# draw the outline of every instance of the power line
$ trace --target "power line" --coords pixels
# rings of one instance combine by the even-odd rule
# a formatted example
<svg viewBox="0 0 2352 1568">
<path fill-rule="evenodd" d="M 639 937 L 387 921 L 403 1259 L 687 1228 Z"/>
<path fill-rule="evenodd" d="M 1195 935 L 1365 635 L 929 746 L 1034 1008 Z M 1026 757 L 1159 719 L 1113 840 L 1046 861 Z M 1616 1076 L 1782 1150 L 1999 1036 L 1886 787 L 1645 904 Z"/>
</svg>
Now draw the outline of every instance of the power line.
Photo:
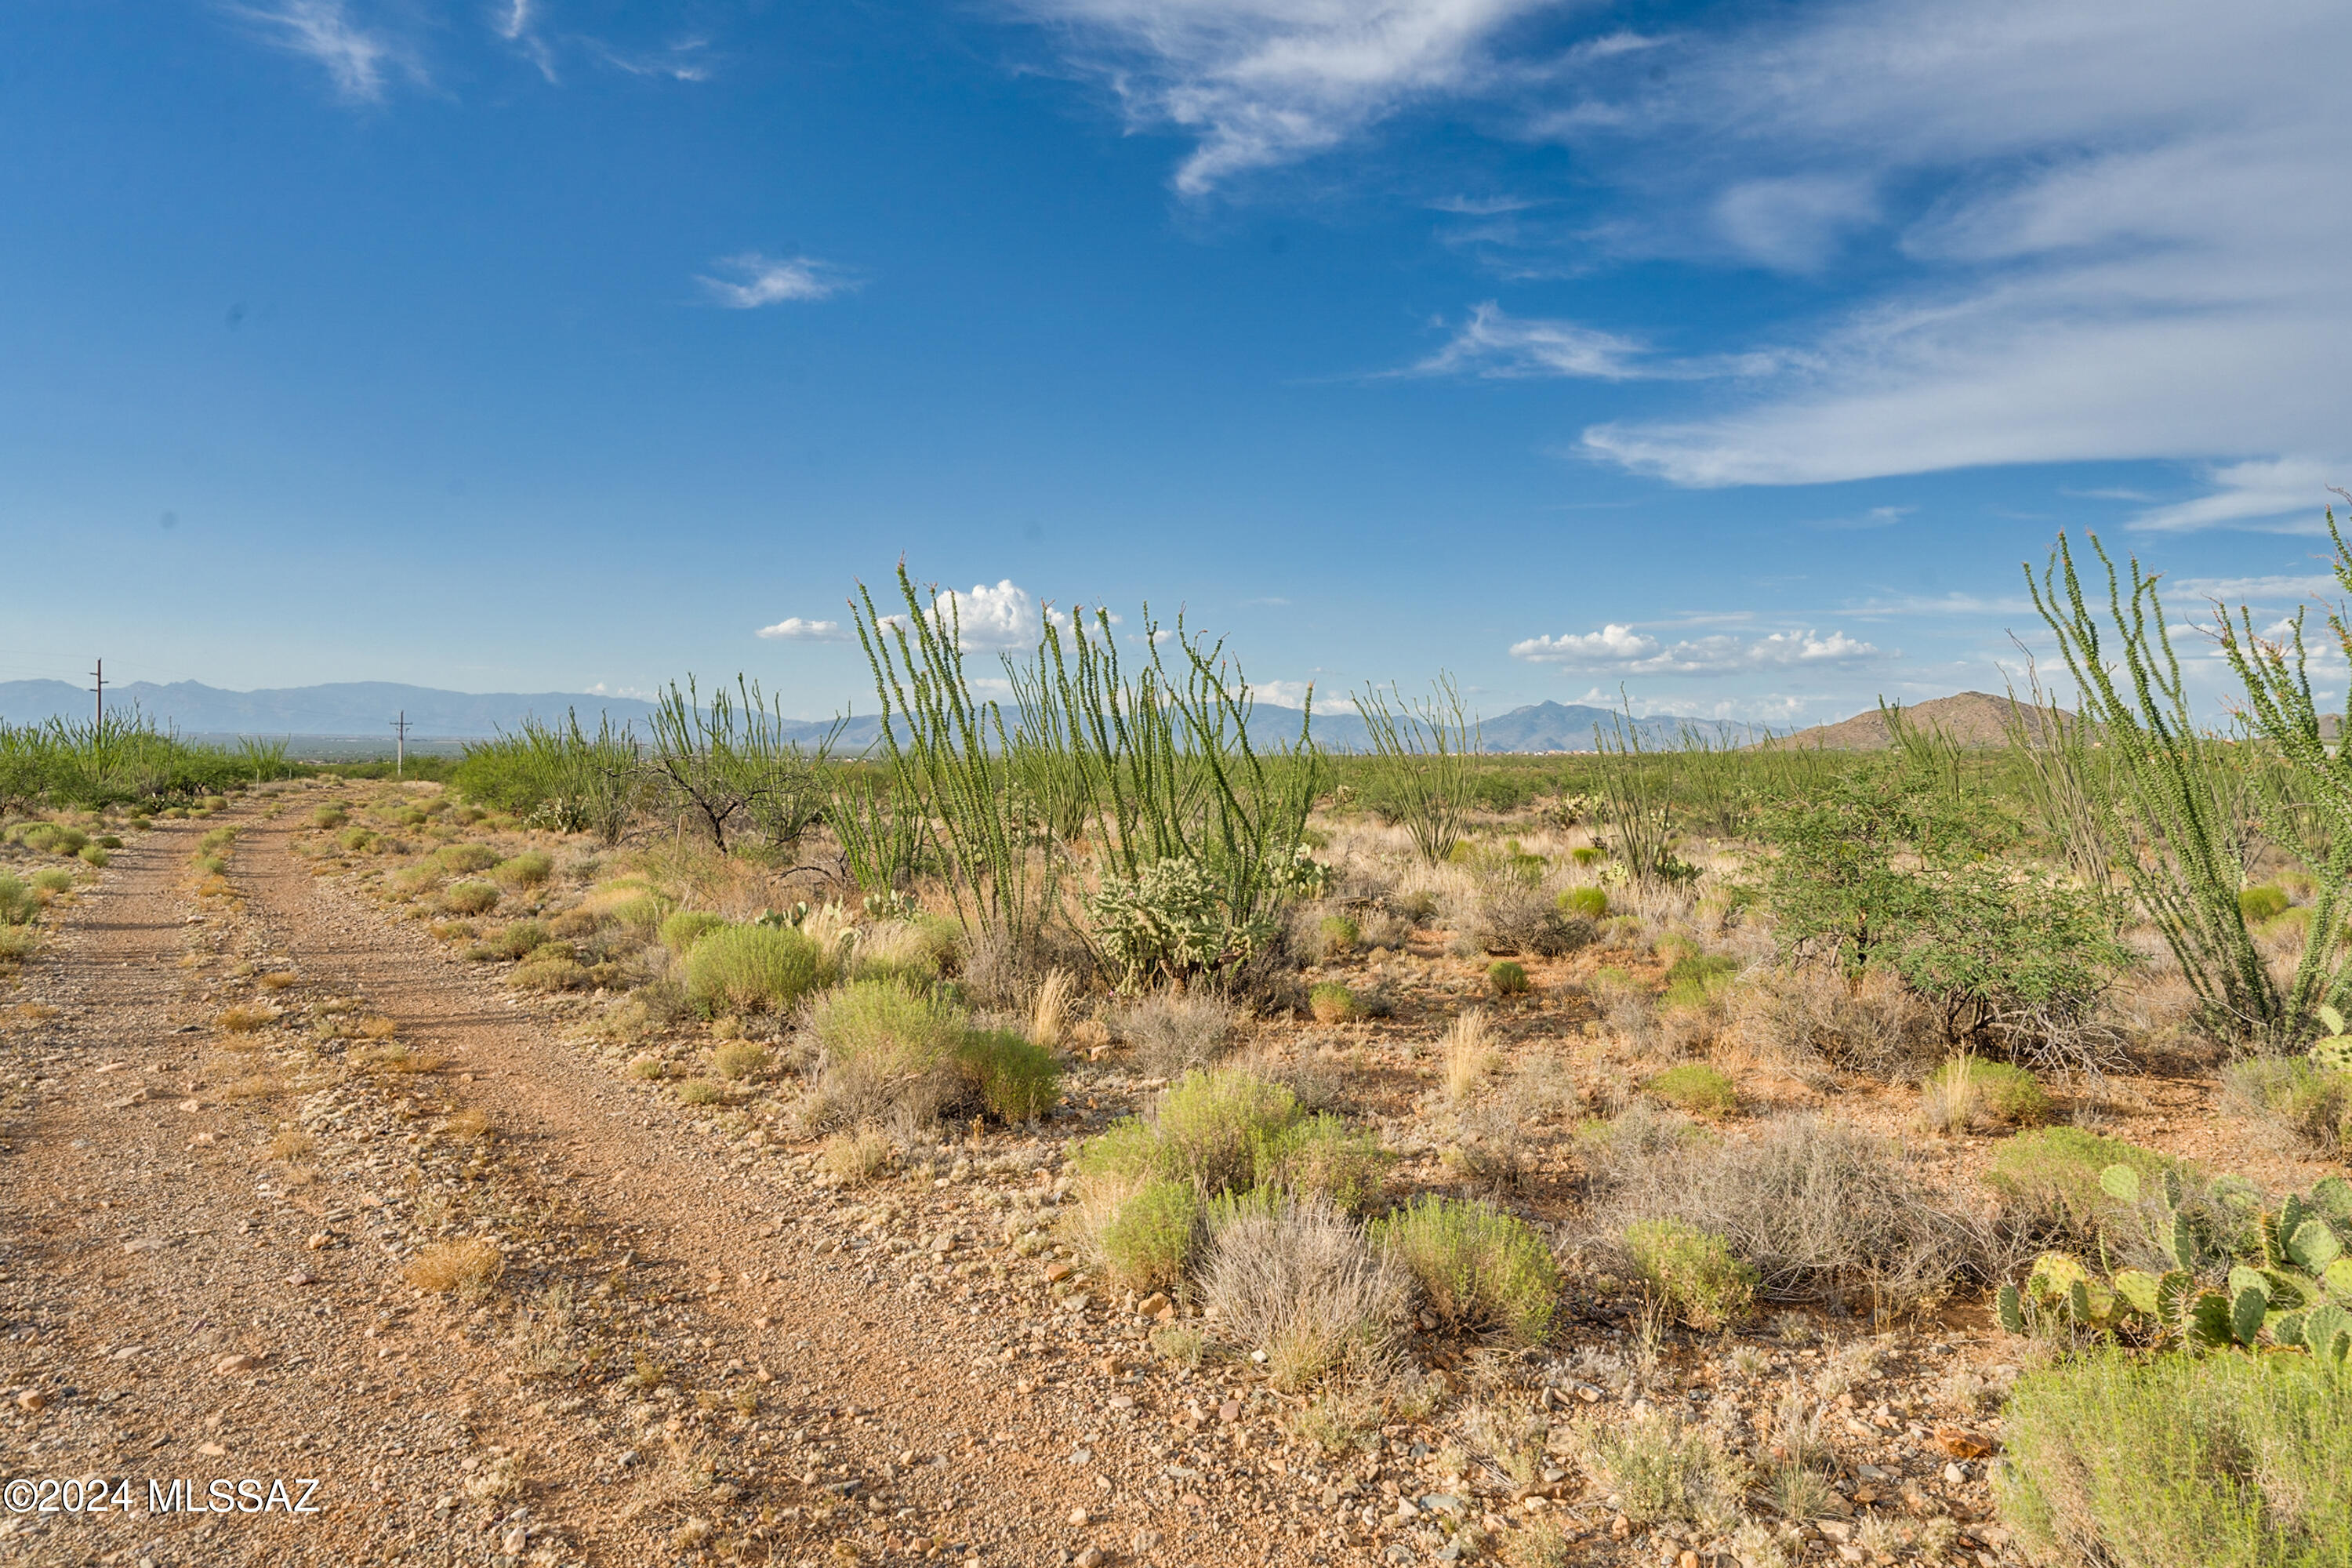
<svg viewBox="0 0 2352 1568">
<path fill-rule="evenodd" d="M 93 689 L 96 697 L 95 710 L 98 731 L 102 737 L 103 730 L 103 660 L 100 657 L 95 660 L 95 668 L 92 673 L 96 683 Z"/>
<path fill-rule="evenodd" d="M 390 726 L 395 729 L 397 735 L 396 764 L 395 782 L 402 780 L 404 774 L 404 760 L 405 740 L 409 727 L 403 709 L 395 721 Z"/>
</svg>

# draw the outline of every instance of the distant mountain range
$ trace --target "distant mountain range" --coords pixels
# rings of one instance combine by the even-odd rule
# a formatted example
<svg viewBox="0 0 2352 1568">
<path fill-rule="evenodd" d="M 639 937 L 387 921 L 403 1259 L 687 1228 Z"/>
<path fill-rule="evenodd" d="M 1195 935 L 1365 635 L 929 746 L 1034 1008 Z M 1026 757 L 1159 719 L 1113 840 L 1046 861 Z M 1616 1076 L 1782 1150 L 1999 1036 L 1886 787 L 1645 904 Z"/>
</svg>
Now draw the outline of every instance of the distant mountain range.
<svg viewBox="0 0 2352 1568">
<path fill-rule="evenodd" d="M 553 721 L 574 710 L 586 725 L 605 714 L 615 725 L 644 724 L 654 705 L 636 699 L 578 693 L 464 693 L 385 682 L 352 682 L 238 692 L 191 681 L 164 684 L 136 682 L 108 689 L 110 710 L 135 708 L 160 727 L 188 735 L 278 735 L 390 739 L 392 721 L 404 710 L 412 740 L 478 739 L 516 728 L 529 716 Z M 1483 720 L 1481 744 L 1489 752 L 1591 752 L 1597 724 L 1606 733 L 1617 715 L 1606 708 L 1545 701 Z M 0 719 L 16 723 L 88 717 L 93 710 L 90 692 L 62 681 L 0 681 Z M 1713 744 L 1743 744 L 1768 738 L 1769 731 L 1733 721 L 1654 715 L 1630 721 L 1643 746 L 1674 748 L 1689 737 Z M 1368 749 L 1367 727 L 1349 706 L 1318 711 L 1311 731 L 1319 744 L 1339 752 Z M 1253 712 L 1252 738 L 1265 745 L 1296 737 L 1301 715 L 1295 710 L 1260 703 Z M 878 724 L 870 713 L 844 721 L 836 745 L 860 751 L 877 739 Z M 796 740 L 813 743 L 834 727 L 823 721 L 792 722 L 786 730 Z"/>
<path fill-rule="evenodd" d="M 2042 722 L 2040 711 L 2030 704 L 1981 692 L 1967 691 L 1900 708 L 1905 723 L 1919 731 L 1938 733 L 1965 747 L 1993 747 L 2006 744 L 2011 722 L 2021 721 L 2028 732 L 2039 737 Z M 1894 740 L 1883 712 L 1874 708 L 1835 723 L 1801 730 L 1780 739 L 1779 744 L 1810 749 L 1859 751 L 1889 749 Z M 2057 710 L 2061 728 L 2075 715 L 2064 710 Z"/>
</svg>

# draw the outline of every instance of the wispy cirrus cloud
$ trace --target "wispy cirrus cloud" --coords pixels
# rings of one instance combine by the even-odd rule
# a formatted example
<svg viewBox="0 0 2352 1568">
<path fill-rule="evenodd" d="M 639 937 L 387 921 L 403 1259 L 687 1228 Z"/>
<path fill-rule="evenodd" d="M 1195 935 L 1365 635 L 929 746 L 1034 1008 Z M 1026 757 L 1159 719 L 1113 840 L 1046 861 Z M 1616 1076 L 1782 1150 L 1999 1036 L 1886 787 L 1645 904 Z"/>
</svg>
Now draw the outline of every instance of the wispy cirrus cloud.
<svg viewBox="0 0 2352 1568">
<path fill-rule="evenodd" d="M 1408 105 L 1485 91 L 1504 70 L 1496 55 L 1498 39 L 1518 22 L 1566 8 L 1559 0 L 1012 0 L 1014 13 L 1051 29 L 1068 63 L 1115 92 L 1128 122 L 1139 128 L 1179 130 L 1197 140 L 1173 177 L 1180 193 L 1201 197 L 1244 173 L 1287 163 L 1333 149 Z"/>
<path fill-rule="evenodd" d="M 425 80 L 422 67 L 407 46 L 385 32 L 364 26 L 354 19 L 343 0 L 283 0 L 277 7 L 231 6 L 228 13 L 249 24 L 263 39 L 278 48 L 309 59 L 325 70 L 338 96 L 353 102 L 375 103 L 385 97 L 387 74 L 395 70 L 419 82 Z"/>
<path fill-rule="evenodd" d="M 1824 637 L 1812 630 L 1777 632 L 1750 639 L 1726 634 L 1669 642 L 1623 624 L 1610 623 L 1595 632 L 1541 636 L 1510 645 L 1512 658 L 1572 670 L 1607 671 L 1625 675 L 1675 674 L 1729 674 L 1755 670 L 1849 667 L 1892 658 L 1873 645 L 1835 630 Z"/>
<path fill-rule="evenodd" d="M 700 276 L 697 279 L 713 301 L 729 309 L 750 310 L 780 303 L 821 300 L 861 286 L 862 280 L 832 265 L 805 256 L 782 258 L 749 252 L 723 258 L 713 265 L 727 277 Z"/>
<path fill-rule="evenodd" d="M 1419 374 L 1466 374 L 1490 378 L 1577 377 L 1605 380 L 1689 380 L 1768 374 L 1775 365 L 1768 354 L 1676 358 L 1664 355 L 1643 341 L 1561 320 L 1512 317 L 1491 300 L 1475 307 L 1444 347 L 1412 367 Z"/>
</svg>

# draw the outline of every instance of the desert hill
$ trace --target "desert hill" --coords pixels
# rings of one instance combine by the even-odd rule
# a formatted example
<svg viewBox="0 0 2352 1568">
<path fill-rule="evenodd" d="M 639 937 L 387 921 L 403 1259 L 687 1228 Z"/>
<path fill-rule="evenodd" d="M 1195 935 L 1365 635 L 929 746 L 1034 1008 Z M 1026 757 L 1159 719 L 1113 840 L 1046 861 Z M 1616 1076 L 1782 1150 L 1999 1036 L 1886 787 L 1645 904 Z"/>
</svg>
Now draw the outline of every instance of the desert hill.
<svg viewBox="0 0 2352 1568">
<path fill-rule="evenodd" d="M 1899 709 L 1904 720 L 1918 729 L 1941 732 L 1965 746 L 1991 747 L 2006 743 L 2011 713 L 2021 714 L 2030 731 L 2039 731 L 2041 718 L 2032 705 L 1979 691 L 1967 691 Z M 1885 750 L 1894 742 L 1883 711 L 1874 708 L 1835 723 L 1801 730 L 1769 743 L 1826 750 Z M 2073 719 L 2073 715 L 2060 709 L 2063 718 Z"/>
</svg>

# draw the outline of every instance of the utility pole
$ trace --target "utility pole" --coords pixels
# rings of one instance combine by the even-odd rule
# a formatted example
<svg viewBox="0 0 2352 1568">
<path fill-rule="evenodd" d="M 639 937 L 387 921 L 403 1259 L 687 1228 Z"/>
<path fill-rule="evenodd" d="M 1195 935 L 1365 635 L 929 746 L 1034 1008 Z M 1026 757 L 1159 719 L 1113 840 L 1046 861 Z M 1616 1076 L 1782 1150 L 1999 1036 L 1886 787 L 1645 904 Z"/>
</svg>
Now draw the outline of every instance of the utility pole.
<svg viewBox="0 0 2352 1568">
<path fill-rule="evenodd" d="M 394 728 L 397 733 L 396 769 L 395 775 L 396 783 L 404 777 L 404 747 L 407 726 L 404 710 L 400 710 L 399 717 L 391 727 Z"/>
<path fill-rule="evenodd" d="M 103 658 L 96 659 L 93 674 L 96 684 L 94 688 L 96 698 L 95 712 L 98 732 L 102 737 L 103 721 Z"/>
</svg>

